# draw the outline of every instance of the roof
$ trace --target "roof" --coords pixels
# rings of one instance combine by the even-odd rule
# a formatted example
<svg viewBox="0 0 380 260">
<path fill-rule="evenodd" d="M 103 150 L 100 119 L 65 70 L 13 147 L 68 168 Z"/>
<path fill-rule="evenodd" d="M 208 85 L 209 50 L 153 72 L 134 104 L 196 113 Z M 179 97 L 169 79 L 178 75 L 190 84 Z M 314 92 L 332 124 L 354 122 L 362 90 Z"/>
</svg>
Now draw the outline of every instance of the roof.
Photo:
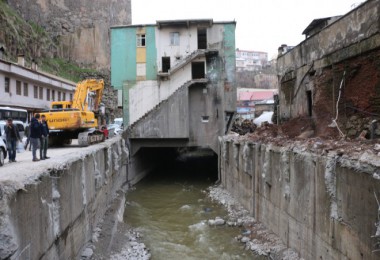
<svg viewBox="0 0 380 260">
<path fill-rule="evenodd" d="M 180 26 L 189 27 L 190 25 L 199 24 L 207 24 L 208 26 L 212 26 L 213 22 L 213 19 L 184 19 L 182 20 L 164 20 L 156 21 L 157 27 L 159 28 L 167 26 Z"/>
<path fill-rule="evenodd" d="M 267 52 L 261 51 L 247 50 L 243 50 L 238 48 L 237 47 L 236 52 L 241 52 L 254 53 L 269 54 Z"/>
<path fill-rule="evenodd" d="M 0 66 L 1 64 L 5 65 L 8 70 L 4 70 L 4 67 L 0 67 L 0 71 L 2 71 L 13 74 L 17 74 L 12 67 L 16 67 L 22 70 L 30 72 L 36 75 L 40 75 L 49 79 L 57 81 L 61 83 L 64 83 L 71 86 L 75 89 L 76 84 L 75 82 L 68 80 L 52 74 L 39 70 L 34 70 L 30 68 L 23 66 L 20 65 L 16 63 L 5 60 L 0 58 Z M 40 80 L 33 79 L 33 80 L 38 81 Z M 22 75 L 18 75 L 21 76 L 22 78 Z"/>
<path fill-rule="evenodd" d="M 238 92 L 238 100 L 241 101 L 248 101 L 248 100 L 252 101 L 269 100 L 273 99 L 273 95 L 276 94 L 272 91 L 257 91 L 253 92 L 249 91 Z"/>
<path fill-rule="evenodd" d="M 315 19 L 308 25 L 302 33 L 304 35 L 306 35 L 311 31 L 318 27 L 322 26 L 325 27 L 330 21 L 330 23 L 336 20 L 342 16 L 331 16 L 333 17 L 328 17 Z"/>
<path fill-rule="evenodd" d="M 163 27 L 188 27 L 191 25 L 197 25 L 201 24 L 206 25 L 211 27 L 214 24 L 236 23 L 236 21 L 220 21 L 214 22 L 213 19 L 180 19 L 178 20 L 158 20 L 157 19 L 156 24 L 147 24 L 127 25 L 121 25 L 111 26 L 111 29 L 123 28 L 136 27 L 155 26 L 159 29 Z"/>
</svg>

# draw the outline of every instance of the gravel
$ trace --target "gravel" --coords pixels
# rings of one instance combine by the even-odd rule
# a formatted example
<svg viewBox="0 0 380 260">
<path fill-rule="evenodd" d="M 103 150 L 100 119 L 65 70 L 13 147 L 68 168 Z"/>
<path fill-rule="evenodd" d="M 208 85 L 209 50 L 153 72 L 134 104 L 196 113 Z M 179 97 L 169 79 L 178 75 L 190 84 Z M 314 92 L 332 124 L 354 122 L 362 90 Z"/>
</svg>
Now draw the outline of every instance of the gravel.
<svg viewBox="0 0 380 260">
<path fill-rule="evenodd" d="M 236 236 L 235 239 L 245 245 L 244 250 L 250 250 L 258 255 L 270 257 L 270 259 L 283 259 L 292 260 L 301 259 L 296 251 L 286 247 L 278 236 L 266 229 L 264 225 L 256 221 L 245 208 L 224 189 L 220 186 L 213 186 L 208 189 L 208 196 L 215 202 L 225 206 L 228 212 L 228 219 L 226 222 L 228 226 L 239 226 L 244 227 L 241 234 Z"/>
</svg>

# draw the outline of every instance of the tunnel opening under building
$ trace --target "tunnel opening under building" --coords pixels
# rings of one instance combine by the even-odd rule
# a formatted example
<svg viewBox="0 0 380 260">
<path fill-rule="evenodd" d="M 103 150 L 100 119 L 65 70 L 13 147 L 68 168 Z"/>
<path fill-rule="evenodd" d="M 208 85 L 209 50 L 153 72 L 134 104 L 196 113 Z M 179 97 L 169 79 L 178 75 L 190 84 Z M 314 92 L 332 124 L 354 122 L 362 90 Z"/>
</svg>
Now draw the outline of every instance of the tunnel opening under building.
<svg viewBox="0 0 380 260">
<path fill-rule="evenodd" d="M 138 171 L 147 171 L 147 178 L 161 178 L 177 180 L 208 180 L 212 184 L 218 180 L 218 156 L 214 151 L 208 148 L 194 147 L 169 147 L 159 148 L 156 147 L 152 148 L 142 148 L 134 155 L 135 159 L 134 158 L 135 169 Z"/>
</svg>

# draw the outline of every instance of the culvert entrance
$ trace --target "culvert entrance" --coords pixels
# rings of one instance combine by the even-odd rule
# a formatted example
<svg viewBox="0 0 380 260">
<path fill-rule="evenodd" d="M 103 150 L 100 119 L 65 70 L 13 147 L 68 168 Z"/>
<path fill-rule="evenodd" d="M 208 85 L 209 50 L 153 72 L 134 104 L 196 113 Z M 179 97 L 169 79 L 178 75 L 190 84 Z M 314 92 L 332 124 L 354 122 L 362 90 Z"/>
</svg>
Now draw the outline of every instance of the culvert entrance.
<svg viewBox="0 0 380 260">
<path fill-rule="evenodd" d="M 195 148 L 189 149 L 167 148 L 151 148 L 140 150 L 139 158 L 145 162 L 150 161 L 156 164 L 151 173 L 136 185 L 133 190 L 128 192 L 126 196 L 126 206 L 124 216 L 124 221 L 142 235 L 142 240 L 149 249 L 153 259 L 255 259 L 252 253 L 241 249 L 241 244 L 234 239 L 241 231 L 239 227 L 230 227 L 226 225 L 216 226 L 210 226 L 207 221 L 219 217 L 227 220 L 227 213 L 224 208 L 210 200 L 207 195 L 207 188 L 215 183 L 218 177 L 218 156 L 210 150 Z"/>
</svg>

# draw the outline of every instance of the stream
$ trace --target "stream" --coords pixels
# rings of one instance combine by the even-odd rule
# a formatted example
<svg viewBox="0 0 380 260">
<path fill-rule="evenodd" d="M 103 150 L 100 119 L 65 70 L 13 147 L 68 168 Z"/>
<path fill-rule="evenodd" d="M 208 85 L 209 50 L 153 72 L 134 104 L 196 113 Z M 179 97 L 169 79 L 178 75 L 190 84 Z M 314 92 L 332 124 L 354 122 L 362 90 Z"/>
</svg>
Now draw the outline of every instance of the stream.
<svg viewBox="0 0 380 260">
<path fill-rule="evenodd" d="M 196 161 L 178 164 L 172 168 L 155 171 L 135 186 L 134 190 L 128 192 L 126 198 L 127 202 L 123 220 L 130 225 L 142 235 L 142 240 L 150 251 L 152 259 L 259 259 L 250 250 L 246 251 L 241 243 L 234 238 L 243 232 L 243 227 L 230 227 L 226 225 L 216 226 L 209 226 L 206 220 L 218 217 L 227 220 L 227 211 L 221 206 L 211 201 L 206 194 L 206 189 L 216 181 L 216 173 L 208 165 L 198 159 Z"/>
</svg>

